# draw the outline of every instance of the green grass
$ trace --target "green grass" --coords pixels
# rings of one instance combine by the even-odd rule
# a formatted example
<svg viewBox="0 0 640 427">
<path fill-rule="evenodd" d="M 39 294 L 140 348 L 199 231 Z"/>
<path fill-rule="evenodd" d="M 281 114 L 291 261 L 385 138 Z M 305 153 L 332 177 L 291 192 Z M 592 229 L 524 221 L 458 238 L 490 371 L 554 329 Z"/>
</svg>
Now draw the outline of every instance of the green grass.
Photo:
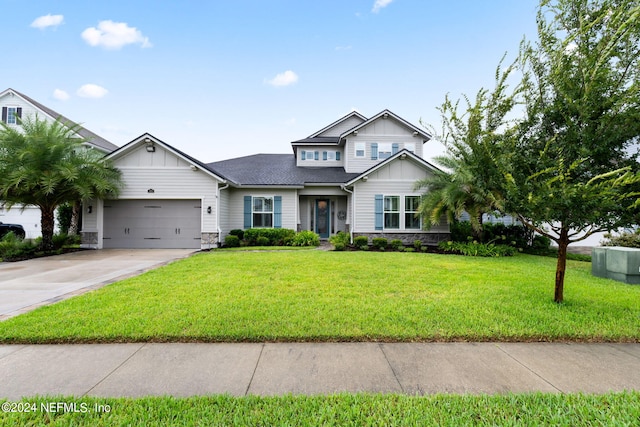
<svg viewBox="0 0 640 427">
<path fill-rule="evenodd" d="M 120 425 L 151 426 L 233 425 L 244 426 L 290 425 L 357 426 L 404 426 L 433 425 L 450 426 L 483 425 L 624 426 L 638 425 L 640 418 L 640 392 L 625 392 L 600 395 L 564 394 L 540 394 L 484 396 L 452 396 L 440 395 L 421 397 L 394 395 L 343 394 L 330 396 L 232 397 L 226 395 L 177 399 L 169 397 L 136 399 L 72 398 L 35 398 L 22 401 L 36 405 L 37 412 L 21 413 L 0 412 L 0 425 L 42 425 L 57 426 L 80 425 L 103 426 Z M 86 408 L 87 412 L 45 412 L 39 404 L 47 402 L 75 404 L 77 409 Z"/>
<path fill-rule="evenodd" d="M 558 305 L 553 302 L 555 259 L 525 255 L 506 258 L 472 258 L 437 254 L 310 251 L 238 252 L 216 251 L 196 255 L 134 278 L 113 284 L 96 291 L 0 322 L 0 343 L 19 343 L 187 341 L 217 342 L 258 341 L 538 341 L 640 341 L 640 287 L 592 277 L 589 263 L 569 262 L 565 287 L 565 304 Z"/>
</svg>

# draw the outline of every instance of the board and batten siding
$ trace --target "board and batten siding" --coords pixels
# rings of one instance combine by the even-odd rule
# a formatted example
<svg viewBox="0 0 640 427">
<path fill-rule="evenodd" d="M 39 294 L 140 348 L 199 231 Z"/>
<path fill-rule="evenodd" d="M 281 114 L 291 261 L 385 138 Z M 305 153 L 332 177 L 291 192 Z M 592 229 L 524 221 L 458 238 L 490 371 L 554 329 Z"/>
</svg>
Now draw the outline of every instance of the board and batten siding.
<svg viewBox="0 0 640 427">
<path fill-rule="evenodd" d="M 228 200 L 229 211 L 228 222 L 228 229 L 223 230 L 223 234 L 228 234 L 229 230 L 236 229 L 245 229 L 244 224 L 244 196 L 263 197 L 270 197 L 281 196 L 281 228 L 297 230 L 298 206 L 298 196 L 296 190 L 291 190 L 275 188 L 271 189 L 242 189 L 230 188 L 223 191 L 229 191 Z"/>
<path fill-rule="evenodd" d="M 414 190 L 415 181 L 426 177 L 429 173 L 423 167 L 408 159 L 397 159 L 389 164 L 369 174 L 367 181 L 360 180 L 354 184 L 353 203 L 356 217 L 352 228 L 353 232 L 370 233 L 381 232 L 375 228 L 375 195 L 392 196 L 407 196 L 420 195 L 420 191 Z M 449 233 L 449 228 L 445 220 L 438 226 L 432 227 L 428 232 L 436 232 Z M 405 232 L 405 229 L 395 229 L 393 230 L 385 230 L 385 232 Z M 401 210 L 405 207 L 401 206 Z"/>
</svg>

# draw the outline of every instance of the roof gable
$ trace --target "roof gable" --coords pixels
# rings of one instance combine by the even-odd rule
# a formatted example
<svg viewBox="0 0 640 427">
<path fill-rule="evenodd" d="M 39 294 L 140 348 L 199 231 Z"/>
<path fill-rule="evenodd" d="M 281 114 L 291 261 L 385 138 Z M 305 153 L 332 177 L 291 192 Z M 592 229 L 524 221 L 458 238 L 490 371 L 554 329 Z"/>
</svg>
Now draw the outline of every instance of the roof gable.
<svg viewBox="0 0 640 427">
<path fill-rule="evenodd" d="M 86 139 L 88 144 L 97 149 L 106 153 L 112 152 L 118 148 L 117 145 L 110 142 L 69 119 L 46 106 L 23 94 L 13 89 L 9 88 L 0 93 L 0 99 L 6 96 L 15 96 L 20 98 L 24 102 L 31 105 L 35 109 L 41 112 L 51 120 L 58 120 L 71 126 L 78 126 L 78 133 L 82 138 Z"/>
<path fill-rule="evenodd" d="M 366 117 L 356 111 L 352 111 L 339 119 L 309 136 L 307 139 L 319 137 L 338 137 L 343 134 L 346 130 L 350 129 L 366 121 Z"/>
<path fill-rule="evenodd" d="M 440 169 L 416 155 L 413 152 L 403 149 L 397 153 L 359 174 L 349 181 L 345 183 L 345 186 L 350 186 L 367 176 L 385 167 L 391 163 L 397 161 L 404 161 L 408 160 L 414 162 L 426 170 L 431 171 L 440 171 Z"/>
<path fill-rule="evenodd" d="M 110 160 L 116 162 L 120 159 L 138 152 L 144 147 L 145 150 L 153 152 L 160 147 L 170 153 L 178 159 L 184 162 L 185 166 L 190 165 L 193 170 L 201 170 L 219 181 L 224 183 L 227 181 L 226 178 L 214 172 L 205 164 L 168 144 L 148 133 L 142 135 L 107 155 Z"/>
<path fill-rule="evenodd" d="M 425 142 L 431 139 L 431 135 L 426 132 L 422 129 L 414 125 L 386 109 L 385 109 L 371 118 L 344 132 L 340 136 L 340 138 L 344 138 L 350 134 L 355 133 L 381 120 L 392 120 L 400 126 L 408 130 L 407 131 L 412 133 L 416 136 L 421 136 Z"/>
</svg>

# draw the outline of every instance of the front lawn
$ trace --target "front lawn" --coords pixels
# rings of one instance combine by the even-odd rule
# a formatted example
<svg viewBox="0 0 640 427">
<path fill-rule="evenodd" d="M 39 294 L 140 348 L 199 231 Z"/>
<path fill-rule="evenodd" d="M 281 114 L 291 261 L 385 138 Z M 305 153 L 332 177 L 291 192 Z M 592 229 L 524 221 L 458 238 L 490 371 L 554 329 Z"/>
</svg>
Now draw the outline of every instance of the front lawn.
<svg viewBox="0 0 640 427">
<path fill-rule="evenodd" d="M 486 341 L 572 340 L 577 341 L 640 341 L 640 286 L 633 286 L 591 276 L 589 263 L 569 262 L 566 280 L 565 303 L 559 306 L 552 301 L 555 259 L 523 255 L 508 258 L 473 258 L 437 254 L 310 251 L 242 252 L 215 251 L 196 255 L 134 278 L 113 284 L 96 291 L 0 322 L 0 343 L 11 343 L 194 341 L 210 342 L 265 341 L 451 341 L 455 340 Z"/>
<path fill-rule="evenodd" d="M 0 425 L 33 425 L 66 426 L 73 425 L 112 426 L 214 425 L 219 426 L 235 425 L 260 426 L 265 425 L 378 426 L 400 425 L 404 426 L 525 425 L 581 426 L 606 425 L 627 426 L 636 425 L 640 417 L 640 392 L 627 392 L 598 395 L 568 394 L 538 394 L 490 396 L 450 396 L 442 395 L 419 397 L 396 395 L 343 394 L 330 396 L 314 396 L 242 397 L 218 396 L 185 398 L 159 397 L 137 399 L 73 398 L 37 398 L 24 400 L 33 411 L 0 412 Z M 71 408 L 64 411 L 64 404 Z"/>
</svg>

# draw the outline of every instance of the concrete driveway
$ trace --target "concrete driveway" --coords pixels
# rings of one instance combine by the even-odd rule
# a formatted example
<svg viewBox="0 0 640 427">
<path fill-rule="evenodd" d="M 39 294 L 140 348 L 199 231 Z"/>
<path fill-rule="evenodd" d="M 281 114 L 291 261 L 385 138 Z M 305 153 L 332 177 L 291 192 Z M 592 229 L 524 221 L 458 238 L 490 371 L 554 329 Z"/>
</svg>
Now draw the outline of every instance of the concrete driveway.
<svg viewBox="0 0 640 427">
<path fill-rule="evenodd" d="M 0 263 L 0 320 L 18 315 L 43 305 L 47 305 L 88 291 L 166 264 L 177 259 L 185 258 L 196 251 L 192 249 L 108 249 L 104 250 L 90 250 L 12 263 Z"/>
</svg>

